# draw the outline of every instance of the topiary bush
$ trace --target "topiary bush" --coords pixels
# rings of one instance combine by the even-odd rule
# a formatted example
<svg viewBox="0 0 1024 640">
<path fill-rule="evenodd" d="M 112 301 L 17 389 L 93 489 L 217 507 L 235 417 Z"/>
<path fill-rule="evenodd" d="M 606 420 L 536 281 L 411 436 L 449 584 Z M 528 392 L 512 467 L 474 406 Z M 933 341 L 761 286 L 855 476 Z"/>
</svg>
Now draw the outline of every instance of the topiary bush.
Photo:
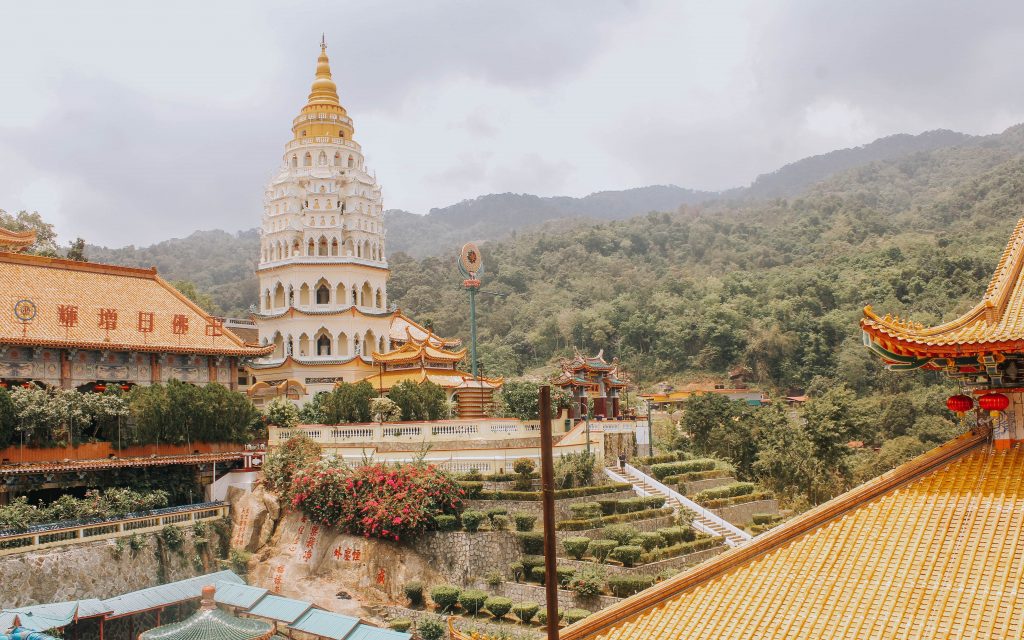
<svg viewBox="0 0 1024 640">
<path fill-rule="evenodd" d="M 652 576 L 640 575 L 615 575 L 608 578 L 607 583 L 609 589 L 614 596 L 619 597 L 628 597 L 645 589 L 653 585 L 655 580 Z"/>
<path fill-rule="evenodd" d="M 419 636 L 423 640 L 441 640 L 445 633 L 445 628 L 441 620 L 435 616 L 422 618 L 417 622 L 416 631 Z"/>
<path fill-rule="evenodd" d="M 610 552 L 620 544 L 616 540 L 606 539 L 596 539 L 591 541 L 588 547 L 588 551 L 598 562 L 604 562 L 607 558 Z"/>
<path fill-rule="evenodd" d="M 650 469 L 653 476 L 659 480 L 663 480 L 667 477 L 672 475 L 698 471 L 706 471 L 714 469 L 718 463 L 712 459 L 695 459 L 684 461 L 663 463 L 651 465 Z"/>
<path fill-rule="evenodd" d="M 616 506 L 616 513 L 630 513 L 644 510 L 646 506 L 645 498 L 637 497 L 619 500 Z"/>
<path fill-rule="evenodd" d="M 487 517 L 484 512 L 476 510 L 467 510 L 462 513 L 461 518 L 464 529 L 469 532 L 476 532 Z"/>
<path fill-rule="evenodd" d="M 529 574 L 529 578 L 539 584 L 543 585 L 545 584 L 546 570 L 545 566 L 541 565 L 532 567 Z"/>
<path fill-rule="evenodd" d="M 492 508 L 485 511 L 488 518 L 493 521 L 496 516 L 507 516 L 509 511 L 505 508 Z"/>
<path fill-rule="evenodd" d="M 566 567 L 556 566 L 556 570 L 558 585 L 564 587 L 570 582 L 576 573 L 576 569 L 572 567 Z"/>
<path fill-rule="evenodd" d="M 754 493 L 756 486 L 754 483 L 744 482 L 738 482 L 728 485 L 707 489 L 696 494 L 694 501 L 702 504 L 712 500 L 742 496 Z"/>
<path fill-rule="evenodd" d="M 528 532 L 533 530 L 538 518 L 536 515 L 526 512 L 516 512 L 512 514 L 515 525 L 516 531 L 523 532 Z"/>
<path fill-rule="evenodd" d="M 487 598 L 484 604 L 484 608 L 496 618 L 499 619 L 503 618 L 511 609 L 513 604 L 511 600 L 505 597 L 497 596 L 492 596 Z"/>
<path fill-rule="evenodd" d="M 547 614 L 546 608 L 541 608 L 537 613 L 537 619 L 540 624 L 545 625 L 547 624 L 548 615 Z M 560 622 L 563 616 L 561 611 L 557 612 L 557 617 Z"/>
<path fill-rule="evenodd" d="M 682 542 L 687 529 L 683 527 L 663 527 L 665 528 L 660 528 L 656 531 L 664 538 L 666 545 L 673 545 Z"/>
<path fill-rule="evenodd" d="M 458 483 L 465 493 L 465 497 L 469 499 L 475 499 L 480 497 L 484 487 L 483 482 L 475 481 L 461 481 Z"/>
<path fill-rule="evenodd" d="M 591 542 L 591 538 L 581 536 L 579 537 L 571 537 L 563 539 L 563 547 L 568 554 L 576 560 L 580 560 L 586 552 Z"/>
<path fill-rule="evenodd" d="M 566 588 L 577 593 L 582 596 L 595 596 L 600 594 L 603 588 L 605 582 L 603 572 L 599 572 L 597 568 L 591 567 L 586 567 L 575 572 L 574 576 L 565 584 Z"/>
<path fill-rule="evenodd" d="M 525 575 L 524 566 L 522 562 L 514 562 L 509 564 L 509 569 L 510 573 L 514 581 L 519 582 L 523 579 Z"/>
<path fill-rule="evenodd" d="M 660 533 L 654 532 L 640 532 L 634 539 L 637 541 L 644 551 L 649 551 L 656 548 L 667 546 L 666 540 Z"/>
<path fill-rule="evenodd" d="M 516 535 L 519 540 L 523 552 L 527 554 L 542 554 L 544 550 L 544 538 L 542 532 L 537 532 L 531 531 L 529 532 L 517 532 Z"/>
<path fill-rule="evenodd" d="M 595 501 L 600 507 L 602 515 L 611 515 L 615 513 L 619 499 L 604 498 L 600 498 Z"/>
<path fill-rule="evenodd" d="M 564 621 L 569 625 L 584 619 L 593 613 L 588 610 L 584 609 L 573 608 L 566 611 L 564 615 Z"/>
<path fill-rule="evenodd" d="M 526 458 L 519 458 L 514 461 L 513 466 L 513 470 L 518 474 L 514 485 L 517 490 L 526 491 L 531 488 L 532 475 L 536 468 L 536 464 L 532 459 Z"/>
<path fill-rule="evenodd" d="M 528 579 L 533 568 L 538 567 L 544 567 L 545 561 L 544 557 L 540 555 L 524 555 L 521 562 L 524 568 L 524 577 Z"/>
<path fill-rule="evenodd" d="M 419 606 L 423 604 L 423 584 L 419 581 L 412 581 L 405 584 L 404 589 L 405 594 L 412 606 Z"/>
<path fill-rule="evenodd" d="M 638 534 L 638 530 L 633 526 L 626 524 L 617 524 L 606 526 L 603 530 L 603 538 L 614 540 L 620 545 L 625 545 L 631 539 Z"/>
<path fill-rule="evenodd" d="M 412 620 L 405 618 L 399 618 L 391 621 L 389 624 L 389 628 L 393 630 L 398 632 L 403 633 L 409 630 L 412 626 Z"/>
<path fill-rule="evenodd" d="M 510 527 L 510 518 L 506 515 L 497 514 L 493 517 L 491 523 L 492 530 L 497 531 L 507 531 Z"/>
<path fill-rule="evenodd" d="M 436 515 L 434 519 L 436 526 L 439 531 L 453 531 L 459 529 L 459 522 L 457 516 L 446 514 Z"/>
<path fill-rule="evenodd" d="M 603 515 L 602 509 L 600 503 L 596 502 L 585 502 L 575 503 L 570 505 L 570 510 L 574 519 L 583 519 L 598 518 Z"/>
<path fill-rule="evenodd" d="M 645 508 L 650 509 L 658 509 L 664 507 L 666 503 L 666 497 L 662 496 L 653 495 L 642 498 L 645 504 Z"/>
<path fill-rule="evenodd" d="M 537 615 L 540 608 L 538 604 L 534 602 L 525 601 L 514 604 L 511 609 L 512 613 L 524 624 L 529 624 L 533 618 Z"/>
<path fill-rule="evenodd" d="M 620 562 L 627 567 L 632 567 L 640 558 L 643 553 L 642 547 L 634 545 L 623 545 L 617 547 L 611 551 L 609 557 Z"/>
<path fill-rule="evenodd" d="M 453 585 L 443 585 L 432 588 L 430 592 L 430 597 L 434 604 L 443 611 L 450 611 L 459 601 L 461 590 L 457 587 Z"/>
<path fill-rule="evenodd" d="M 458 602 L 463 609 L 469 613 L 477 615 L 484 606 L 484 604 L 488 597 L 487 593 L 481 590 L 473 589 L 469 589 L 461 592 L 458 598 Z"/>
<path fill-rule="evenodd" d="M 777 516 L 773 514 L 763 513 L 756 513 L 752 515 L 752 523 L 756 525 L 764 525 L 771 524 L 776 520 Z"/>
</svg>

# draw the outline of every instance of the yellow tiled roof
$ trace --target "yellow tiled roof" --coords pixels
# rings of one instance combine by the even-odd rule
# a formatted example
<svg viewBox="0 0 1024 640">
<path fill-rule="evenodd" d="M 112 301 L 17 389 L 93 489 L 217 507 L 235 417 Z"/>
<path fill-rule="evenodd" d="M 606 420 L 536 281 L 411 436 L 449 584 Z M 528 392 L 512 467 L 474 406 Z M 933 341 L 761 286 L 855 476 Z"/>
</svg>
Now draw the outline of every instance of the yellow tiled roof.
<svg viewBox="0 0 1024 640">
<path fill-rule="evenodd" d="M 861 325 L 865 332 L 889 351 L 911 354 L 924 353 L 940 356 L 951 356 L 971 353 L 983 347 L 990 351 L 1003 343 L 1024 340 L 1024 283 L 1022 279 L 1024 264 L 1024 217 L 1016 226 L 981 302 L 970 311 L 953 321 L 932 328 L 907 320 L 889 316 L 879 317 L 869 306 L 865 308 Z"/>
<path fill-rule="evenodd" d="M 156 274 L 155 269 L 140 269 L 11 253 L 0 253 L 0 344 L 35 346 L 224 355 L 260 356 L 269 353 L 274 348 L 248 345 L 227 329 L 219 328 L 220 335 L 207 335 L 211 317 Z M 100 316 L 103 309 L 112 309 L 116 314 L 116 326 L 108 331 L 100 326 Z M 61 324 L 61 306 L 74 308 L 75 321 L 67 328 Z M 187 319 L 187 331 L 179 335 L 174 332 L 175 315 Z M 23 305 L 20 312 L 29 322 L 21 323 L 13 312 L 16 303 L 23 300 L 32 302 Z M 148 313 L 152 313 L 152 332 L 140 331 L 150 325 Z M 70 309 L 66 309 L 65 321 L 70 319 Z"/>
<path fill-rule="evenodd" d="M 411 339 L 396 350 L 385 353 L 373 352 L 372 357 L 375 363 L 392 364 L 398 364 L 414 362 L 423 359 L 445 362 L 458 362 L 465 358 L 466 352 L 465 347 L 457 352 L 448 351 L 441 348 L 432 346 L 425 340 L 421 343 Z"/>
<path fill-rule="evenodd" d="M 1018 639 L 1024 631 L 1024 448 L 993 451 L 985 434 L 963 436 L 707 562 L 563 630 L 562 640 L 593 638 L 602 640 L 842 638 L 927 639 L 939 638 Z"/>
</svg>

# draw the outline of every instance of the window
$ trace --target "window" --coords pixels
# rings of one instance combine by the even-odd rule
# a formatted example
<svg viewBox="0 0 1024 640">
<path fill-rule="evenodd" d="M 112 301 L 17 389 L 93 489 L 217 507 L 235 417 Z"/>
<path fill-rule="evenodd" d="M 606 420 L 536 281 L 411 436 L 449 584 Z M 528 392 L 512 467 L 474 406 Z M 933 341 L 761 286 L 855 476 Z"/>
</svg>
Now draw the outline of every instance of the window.
<svg viewBox="0 0 1024 640">
<path fill-rule="evenodd" d="M 325 335 L 321 335 L 317 342 L 317 355 L 324 356 L 331 355 L 331 341 L 329 337 Z"/>
<path fill-rule="evenodd" d="M 306 130 L 302 130 L 301 133 L 301 137 L 305 137 L 307 135 Z"/>
<path fill-rule="evenodd" d="M 316 303 L 320 305 L 325 305 L 329 303 L 329 298 L 330 294 L 329 289 L 326 285 L 320 285 L 316 291 Z"/>
</svg>

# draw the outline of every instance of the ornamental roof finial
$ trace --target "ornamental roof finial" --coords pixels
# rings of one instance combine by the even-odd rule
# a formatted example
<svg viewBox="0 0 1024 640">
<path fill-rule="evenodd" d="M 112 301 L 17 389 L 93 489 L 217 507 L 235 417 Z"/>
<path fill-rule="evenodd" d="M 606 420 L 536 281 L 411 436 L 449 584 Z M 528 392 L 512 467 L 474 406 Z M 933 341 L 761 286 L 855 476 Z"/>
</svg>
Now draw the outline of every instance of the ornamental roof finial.
<svg viewBox="0 0 1024 640">
<path fill-rule="evenodd" d="M 321 52 L 317 60 L 316 77 L 312 84 L 311 92 L 308 101 L 308 105 L 319 104 L 323 104 L 340 105 L 340 103 L 335 82 L 333 81 L 328 57 L 326 53 L 325 33 L 321 42 Z"/>
</svg>

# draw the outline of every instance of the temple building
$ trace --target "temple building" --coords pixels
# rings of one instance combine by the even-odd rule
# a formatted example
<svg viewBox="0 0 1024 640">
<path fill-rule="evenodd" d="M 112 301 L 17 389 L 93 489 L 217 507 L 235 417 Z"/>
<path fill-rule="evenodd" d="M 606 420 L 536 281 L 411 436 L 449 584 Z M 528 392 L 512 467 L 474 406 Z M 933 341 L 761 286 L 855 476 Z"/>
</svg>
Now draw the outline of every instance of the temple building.
<svg viewBox="0 0 1024 640">
<path fill-rule="evenodd" d="M 592 403 L 594 417 L 599 420 L 621 418 L 620 391 L 628 384 L 618 377 L 618 360 L 609 363 L 603 358 L 603 350 L 593 357 L 585 357 L 577 351 L 572 359 L 562 360 L 561 365 L 562 371 L 553 384 L 570 392 L 573 401 L 570 416 L 576 420 L 585 418 L 588 414 Z"/>
<path fill-rule="evenodd" d="M 270 350 L 242 340 L 158 276 L 155 269 L 141 269 L 39 256 L 0 250 L 0 308 L 7 310 L 0 319 L 0 386 L 31 384 L 44 387 L 90 391 L 116 385 L 126 388 L 176 379 L 199 384 L 214 382 L 237 389 L 241 361 L 266 355 Z M 0 230 L 0 249 L 22 249 L 34 243 L 33 234 L 14 234 Z"/>
<path fill-rule="evenodd" d="M 978 407 L 974 429 L 749 541 L 564 629 L 562 640 L 629 640 L 759 638 L 890 638 L 921 639 L 944 638 L 1015 639 L 1024 635 L 1024 565 L 1019 561 L 1024 553 L 1024 435 L 1021 431 L 1020 363 L 1024 350 L 1024 222 L 1019 221 L 981 303 L 959 319 L 934 327 L 876 314 L 868 307 L 861 323 L 865 344 L 891 368 L 940 370 L 960 382 L 964 393 L 949 398 L 948 406 L 959 413 Z"/>
<path fill-rule="evenodd" d="M 271 355 L 251 364 L 253 400 L 260 405 L 269 397 L 284 396 L 302 403 L 320 391 L 330 391 L 337 382 L 354 382 L 380 371 L 372 354 L 384 354 L 406 343 L 409 333 L 441 349 L 459 346 L 459 341 L 437 338 L 389 305 L 386 285 L 390 274 L 386 256 L 381 188 L 365 166 L 361 147 L 354 139 L 354 124 L 341 103 L 331 73 L 326 45 L 322 44 L 309 99 L 292 124 L 292 139 L 286 145 L 280 168 L 267 186 L 262 222 L 261 252 L 257 269 L 260 291 L 259 309 L 254 315 L 261 344 L 273 347 Z"/>
</svg>

